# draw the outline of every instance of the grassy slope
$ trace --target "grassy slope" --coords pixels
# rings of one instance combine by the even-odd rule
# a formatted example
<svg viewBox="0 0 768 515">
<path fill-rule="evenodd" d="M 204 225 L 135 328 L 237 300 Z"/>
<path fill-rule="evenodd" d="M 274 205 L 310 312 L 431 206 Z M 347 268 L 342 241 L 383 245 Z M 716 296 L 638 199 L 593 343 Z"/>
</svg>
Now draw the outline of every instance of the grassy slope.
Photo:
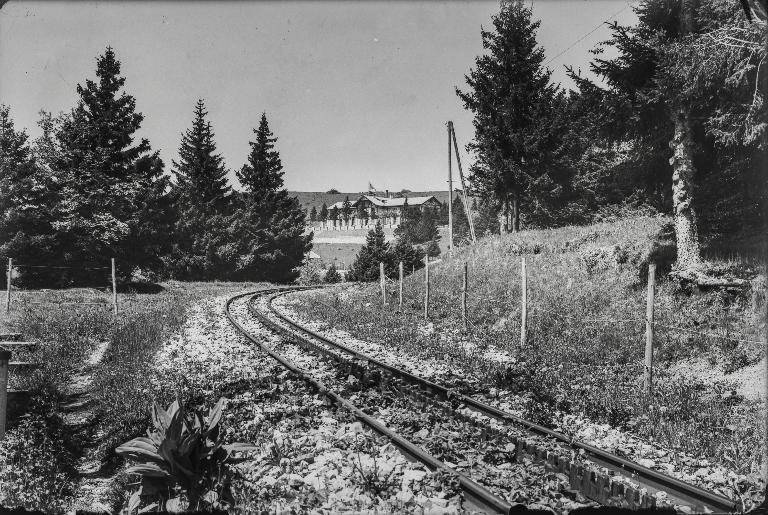
<svg viewBox="0 0 768 515">
<path fill-rule="evenodd" d="M 533 400 L 529 417 L 548 424 L 551 408 L 588 416 L 597 422 L 608 422 L 669 446 L 720 461 L 746 474 L 759 464 L 758 426 L 754 401 L 722 400 L 720 394 L 731 387 L 726 384 L 709 384 L 669 375 L 664 371 L 681 360 L 693 358 L 708 360 L 717 368 L 735 369 L 760 359 L 760 346 L 659 327 L 656 332 L 657 352 L 657 383 L 655 399 L 644 398 L 640 393 L 644 341 L 645 285 L 639 272 L 657 233 L 666 219 L 645 217 L 610 223 L 489 237 L 435 266 L 431 280 L 431 327 L 426 330 L 422 317 L 423 271 L 407 279 L 405 290 L 406 306 L 404 314 L 381 310 L 376 285 L 351 290 L 348 294 L 315 293 L 316 302 L 299 305 L 306 316 L 326 320 L 363 338 L 398 347 L 417 356 L 442 356 L 458 364 L 468 364 L 490 383 L 528 394 Z M 657 282 L 656 315 L 658 323 L 757 341 L 758 314 L 752 312 L 748 295 L 737 297 L 725 294 L 688 295 L 662 278 Z M 520 254 L 527 254 L 530 311 L 528 347 L 520 350 Z M 489 344 L 517 355 L 518 363 L 510 367 L 489 361 L 458 343 L 474 342 L 480 352 Z M 469 268 L 470 290 L 468 305 L 470 328 L 466 335 L 460 327 L 460 272 L 466 260 Z"/>
</svg>

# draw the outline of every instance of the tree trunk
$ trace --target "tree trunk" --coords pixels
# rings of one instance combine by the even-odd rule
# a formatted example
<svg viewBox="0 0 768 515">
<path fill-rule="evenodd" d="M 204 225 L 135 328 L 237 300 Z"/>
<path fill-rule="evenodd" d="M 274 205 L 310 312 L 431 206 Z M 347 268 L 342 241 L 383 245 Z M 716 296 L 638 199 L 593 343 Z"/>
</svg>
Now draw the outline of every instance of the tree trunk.
<svg viewBox="0 0 768 515">
<path fill-rule="evenodd" d="M 499 223 L 499 229 L 501 234 L 508 233 L 511 231 L 510 216 L 510 206 L 508 197 L 505 197 L 502 201 L 501 208 L 498 215 Z"/>
<path fill-rule="evenodd" d="M 680 270 L 686 270 L 696 268 L 701 262 L 701 257 L 696 215 L 693 205 L 693 176 L 695 172 L 692 160 L 692 138 L 688 111 L 684 108 L 679 108 L 673 113 L 674 129 L 674 135 L 670 143 L 673 154 L 669 161 L 673 168 L 672 185 L 672 195 L 675 229 L 677 241 L 677 265 Z"/>
<path fill-rule="evenodd" d="M 520 232 L 519 211 L 519 193 L 516 191 L 512 199 L 512 232 Z"/>
</svg>

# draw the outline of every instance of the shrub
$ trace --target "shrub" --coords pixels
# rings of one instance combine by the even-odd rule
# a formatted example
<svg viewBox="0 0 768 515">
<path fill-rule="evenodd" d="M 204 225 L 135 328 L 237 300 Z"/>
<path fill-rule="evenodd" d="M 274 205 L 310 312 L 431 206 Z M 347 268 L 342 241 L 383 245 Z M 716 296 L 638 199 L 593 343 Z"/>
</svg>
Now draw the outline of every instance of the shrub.
<svg viewBox="0 0 768 515">
<path fill-rule="evenodd" d="M 233 457 L 233 453 L 255 450 L 255 446 L 239 443 L 224 445 L 220 422 L 226 399 L 222 398 L 203 416 L 199 410 L 186 414 L 184 404 L 177 398 L 166 411 L 155 403 L 151 411 L 154 430 L 148 432 L 148 437 L 136 438 L 117 448 L 115 452 L 140 463 L 129 468 L 126 472 L 141 476 L 140 488 L 131 496 L 129 503 L 129 513 L 155 500 L 168 511 L 183 509 L 198 510 L 234 506 L 234 500 L 231 489 L 232 472 L 224 465 L 242 460 Z"/>
</svg>

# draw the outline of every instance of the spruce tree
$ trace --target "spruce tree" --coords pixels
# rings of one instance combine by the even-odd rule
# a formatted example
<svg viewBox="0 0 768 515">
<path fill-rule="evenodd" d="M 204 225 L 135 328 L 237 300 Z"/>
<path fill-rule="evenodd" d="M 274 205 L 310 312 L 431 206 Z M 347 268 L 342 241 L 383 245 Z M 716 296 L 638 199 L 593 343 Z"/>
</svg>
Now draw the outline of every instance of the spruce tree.
<svg viewBox="0 0 768 515">
<path fill-rule="evenodd" d="M 394 278 L 398 276 L 399 272 L 397 269 L 399 262 L 403 262 L 404 274 L 409 274 L 414 270 L 423 269 L 425 252 L 421 247 L 412 245 L 399 237 L 391 251 L 391 262 L 393 265 L 393 272 L 391 276 Z"/>
<path fill-rule="evenodd" d="M 385 267 L 385 274 L 390 275 L 393 271 L 392 255 L 389 251 L 389 247 L 381 224 L 377 223 L 374 229 L 370 230 L 366 238 L 366 242 L 360 250 L 350 269 L 349 278 L 352 281 L 368 282 L 378 280 L 380 263 L 384 261 Z"/>
<path fill-rule="evenodd" d="M 464 208 L 464 204 L 459 194 L 454 199 L 452 204 L 453 224 L 453 245 L 460 245 L 468 243 L 470 239 L 469 228 L 469 222 Z"/>
<path fill-rule="evenodd" d="M 195 105 L 193 125 L 183 133 L 179 150 L 179 162 L 173 161 L 174 172 L 177 183 L 177 191 L 185 204 L 197 206 L 207 206 L 215 210 L 220 210 L 225 205 L 225 199 L 230 191 L 227 178 L 228 171 L 224 165 L 223 158 L 220 154 L 216 153 L 217 149 L 211 124 L 206 118 L 208 113 L 203 100 L 199 99 Z"/>
<path fill-rule="evenodd" d="M 120 76 L 120 63 L 110 47 L 97 59 L 96 81 L 88 80 L 77 88 L 79 99 L 76 107 L 66 116 L 58 120 L 55 130 L 55 151 L 47 156 L 49 160 L 45 165 L 59 185 L 56 192 L 58 200 L 51 208 L 56 220 L 54 226 L 63 243 L 62 256 L 71 269 L 61 273 L 61 284 L 92 282 L 101 285 L 104 280 L 83 269 L 88 265 L 104 265 L 107 257 L 116 256 L 119 277 L 127 280 L 137 268 L 147 271 L 158 270 L 161 264 L 160 258 L 167 248 L 168 234 L 165 192 L 168 182 L 163 173 L 163 164 L 157 152 L 152 153 L 149 142 L 144 138 L 135 143 L 135 134 L 141 126 L 143 115 L 135 111 L 135 98 L 122 91 L 126 79 Z"/>
<path fill-rule="evenodd" d="M 52 192 L 55 185 L 36 162 L 28 141 L 26 132 L 16 130 L 8 106 L 0 105 L 0 214 L 0 259 L 3 263 L 10 257 L 19 262 L 33 265 L 50 264 L 61 254 L 53 227 L 50 207 L 54 199 Z M 15 278 L 15 283 L 27 286 L 42 286 L 55 284 L 57 272 L 46 269 L 25 269 L 23 275 Z"/>
<path fill-rule="evenodd" d="M 229 222 L 230 253 L 234 260 L 231 278 L 236 280 L 265 281 L 284 283 L 296 279 L 305 255 L 311 248 L 311 233 L 305 236 L 306 215 L 297 198 L 289 195 L 283 187 L 282 166 L 279 154 L 275 147 L 276 138 L 269 130 L 266 114 L 262 114 L 255 142 L 251 142 L 251 150 L 247 164 L 242 167 L 238 176 L 245 189 L 242 205 L 233 215 Z"/>
<path fill-rule="evenodd" d="M 276 138 L 269 128 L 266 112 L 262 114 L 258 128 L 252 131 L 256 134 L 256 141 L 250 142 L 251 151 L 248 157 L 248 162 L 237 172 L 237 176 L 244 189 L 256 198 L 280 190 L 283 185 L 282 163 L 278 152 L 275 148 Z"/>
<path fill-rule="evenodd" d="M 317 215 L 318 215 L 316 207 L 313 205 L 310 211 L 309 216 L 310 221 L 313 222 L 317 221 Z"/>
<path fill-rule="evenodd" d="M 323 203 L 320 210 L 319 215 L 319 220 L 323 221 L 327 221 L 328 219 L 328 209 L 326 203 Z"/>
<path fill-rule="evenodd" d="M 550 105 L 558 88 L 549 84 L 551 72 L 544 68 L 545 51 L 536 43 L 536 32 L 541 22 L 531 22 L 531 11 L 520 2 L 503 3 L 499 14 L 493 17 L 494 31 L 482 30 L 483 45 L 488 53 L 476 59 L 475 67 L 465 78 L 469 87 L 468 91 L 455 90 L 465 107 L 474 113 L 475 138 L 467 147 L 477 157 L 472 167 L 471 185 L 485 195 L 493 197 L 501 203 L 504 231 L 519 231 L 520 210 L 536 178 L 547 173 L 547 150 L 552 146 L 549 131 L 539 129 L 551 115 Z"/>
<path fill-rule="evenodd" d="M 342 210 L 341 210 L 343 219 L 347 225 L 351 217 L 352 209 L 351 204 L 348 196 L 346 196 L 344 201 L 342 205 Z"/>
<path fill-rule="evenodd" d="M 331 263 L 331 264 L 326 272 L 324 279 L 325 282 L 330 284 L 337 283 L 341 282 L 342 279 L 341 276 L 336 268 L 335 263 Z"/>
</svg>

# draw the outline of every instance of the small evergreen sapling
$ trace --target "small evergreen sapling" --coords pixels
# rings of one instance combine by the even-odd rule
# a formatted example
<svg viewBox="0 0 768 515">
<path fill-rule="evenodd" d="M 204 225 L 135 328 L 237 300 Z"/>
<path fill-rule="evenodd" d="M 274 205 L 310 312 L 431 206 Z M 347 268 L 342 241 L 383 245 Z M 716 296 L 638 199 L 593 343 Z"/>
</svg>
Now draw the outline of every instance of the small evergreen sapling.
<svg viewBox="0 0 768 515">
<path fill-rule="evenodd" d="M 341 275 L 336 268 L 335 263 L 332 263 L 329 267 L 326 273 L 324 278 L 325 282 L 330 284 L 337 283 L 341 282 L 342 278 Z"/>
</svg>

